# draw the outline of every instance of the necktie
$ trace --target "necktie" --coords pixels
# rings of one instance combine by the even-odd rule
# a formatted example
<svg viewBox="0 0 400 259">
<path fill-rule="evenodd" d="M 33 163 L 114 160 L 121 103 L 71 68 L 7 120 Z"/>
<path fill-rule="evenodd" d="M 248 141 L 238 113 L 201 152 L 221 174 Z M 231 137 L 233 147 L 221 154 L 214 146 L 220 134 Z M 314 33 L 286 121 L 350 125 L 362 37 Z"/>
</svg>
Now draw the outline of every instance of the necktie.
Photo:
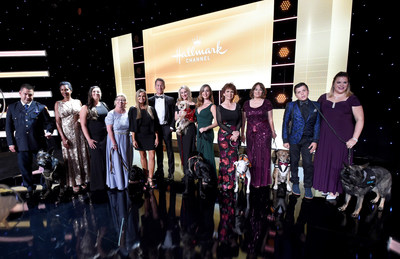
<svg viewBox="0 0 400 259">
<path fill-rule="evenodd" d="M 162 94 L 161 96 L 155 95 L 156 100 L 157 99 L 159 98 L 163 99 L 164 97 Z"/>
<path fill-rule="evenodd" d="M 28 104 L 25 104 L 24 107 L 26 111 L 28 110 L 29 106 Z"/>
</svg>

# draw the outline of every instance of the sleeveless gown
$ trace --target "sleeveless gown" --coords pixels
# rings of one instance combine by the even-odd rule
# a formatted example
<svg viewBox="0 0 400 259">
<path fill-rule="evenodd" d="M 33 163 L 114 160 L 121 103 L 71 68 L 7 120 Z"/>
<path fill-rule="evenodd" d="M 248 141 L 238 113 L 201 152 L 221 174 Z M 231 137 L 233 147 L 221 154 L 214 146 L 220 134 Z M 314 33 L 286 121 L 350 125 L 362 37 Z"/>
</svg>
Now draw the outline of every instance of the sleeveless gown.
<svg viewBox="0 0 400 259">
<path fill-rule="evenodd" d="M 97 110 L 98 118 L 88 118 L 87 123 L 88 130 L 90 135 L 92 139 L 97 141 L 96 145 L 96 149 L 89 149 L 90 157 L 90 191 L 105 190 L 106 188 L 106 147 L 107 133 L 105 121 L 105 117 L 107 116 L 108 110 L 102 102 L 99 106 L 93 108 Z"/>
<path fill-rule="evenodd" d="M 71 100 L 67 102 L 59 101 L 58 104 L 58 110 L 61 120 L 63 133 L 69 141 L 70 145 L 70 148 L 66 148 L 61 144 L 64 163 L 67 167 L 66 184 L 69 187 L 86 184 L 89 180 L 89 157 L 88 148 L 78 120 L 81 107 L 81 104 L 79 100 Z"/>
<path fill-rule="evenodd" d="M 200 128 L 208 126 L 212 124 L 213 119 L 213 115 L 211 111 L 211 106 L 214 104 L 210 104 L 210 105 L 199 112 L 197 108 L 195 113 L 197 120 L 198 124 L 197 133 L 197 151 L 202 154 L 204 159 L 214 170 L 214 174 L 216 174 L 216 169 L 214 151 L 213 145 L 214 137 L 214 132 L 212 129 L 202 133 L 198 132 Z"/>
</svg>

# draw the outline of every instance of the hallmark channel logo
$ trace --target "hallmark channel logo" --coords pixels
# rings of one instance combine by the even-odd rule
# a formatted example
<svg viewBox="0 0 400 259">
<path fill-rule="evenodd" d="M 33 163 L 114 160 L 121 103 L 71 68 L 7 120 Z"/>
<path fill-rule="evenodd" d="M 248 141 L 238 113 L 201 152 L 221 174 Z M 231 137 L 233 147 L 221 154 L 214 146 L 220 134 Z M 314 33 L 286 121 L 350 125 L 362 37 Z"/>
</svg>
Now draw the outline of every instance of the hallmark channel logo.
<svg viewBox="0 0 400 259">
<path fill-rule="evenodd" d="M 202 43 L 201 39 L 197 35 L 197 37 L 192 39 L 193 45 L 186 48 L 186 51 L 179 48 L 176 50 L 176 54 L 171 56 L 177 60 L 178 64 L 185 63 L 189 64 L 190 63 L 206 62 L 210 61 L 213 55 L 223 55 L 227 53 L 228 49 L 223 48 L 219 40 L 213 47 L 201 48 Z"/>
</svg>

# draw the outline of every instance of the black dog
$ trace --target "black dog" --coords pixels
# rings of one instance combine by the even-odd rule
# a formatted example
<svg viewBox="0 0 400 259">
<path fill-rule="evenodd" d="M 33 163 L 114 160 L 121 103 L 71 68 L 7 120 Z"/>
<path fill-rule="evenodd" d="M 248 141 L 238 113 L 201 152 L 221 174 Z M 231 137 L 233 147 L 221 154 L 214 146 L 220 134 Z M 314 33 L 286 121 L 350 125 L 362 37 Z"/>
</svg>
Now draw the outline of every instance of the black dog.
<svg viewBox="0 0 400 259">
<path fill-rule="evenodd" d="M 383 211 L 385 199 L 391 194 L 392 178 L 391 173 L 383 167 L 375 166 L 368 166 L 368 164 L 362 166 L 356 165 L 348 166 L 344 165 L 344 169 L 341 171 L 341 180 L 343 188 L 346 194 L 345 203 L 343 206 L 339 207 L 339 211 L 344 211 L 347 207 L 352 196 L 357 196 L 357 204 L 355 210 L 352 215 L 352 217 L 358 217 L 361 209 L 364 197 L 370 190 L 376 193 L 377 197 L 370 202 L 377 203 L 381 198 L 378 209 Z"/>
<path fill-rule="evenodd" d="M 188 169 L 189 167 L 187 174 L 185 178 L 185 182 L 186 188 L 185 193 L 187 193 L 189 182 L 189 178 L 193 179 L 198 181 L 199 194 L 202 199 L 205 199 L 205 195 L 203 191 L 203 188 L 208 185 L 212 182 L 211 174 L 212 170 L 211 166 L 204 161 L 203 157 L 199 154 L 193 156 L 188 159 Z"/>
<path fill-rule="evenodd" d="M 64 175 L 61 164 L 60 164 L 58 159 L 54 157 L 52 153 L 47 152 L 43 150 L 39 150 L 37 157 L 37 163 L 39 167 L 39 171 L 41 172 L 46 184 L 47 188 L 46 192 L 42 196 L 43 199 L 46 199 L 50 194 L 52 190 L 51 188 L 53 183 L 60 183 L 60 196 L 62 196 L 64 192 L 64 187 L 63 189 L 64 184 L 63 177 Z"/>
<path fill-rule="evenodd" d="M 146 181 L 146 176 L 143 170 L 144 169 L 139 168 L 137 165 L 133 165 L 131 170 L 129 173 L 129 182 L 134 183 L 139 183 L 144 184 Z"/>
</svg>

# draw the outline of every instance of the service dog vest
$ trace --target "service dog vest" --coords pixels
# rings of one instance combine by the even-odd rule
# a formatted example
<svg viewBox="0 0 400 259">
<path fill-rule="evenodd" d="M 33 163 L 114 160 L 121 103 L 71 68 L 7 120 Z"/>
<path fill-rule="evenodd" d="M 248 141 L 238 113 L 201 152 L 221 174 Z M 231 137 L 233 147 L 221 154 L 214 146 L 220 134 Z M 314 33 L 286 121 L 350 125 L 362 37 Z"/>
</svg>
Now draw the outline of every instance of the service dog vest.
<svg viewBox="0 0 400 259">
<path fill-rule="evenodd" d="M 368 169 L 370 168 L 366 168 L 362 171 L 363 175 L 363 180 L 360 186 L 364 187 L 368 187 L 368 186 L 372 188 L 375 186 L 376 182 L 376 177 L 373 171 L 374 170 Z"/>
</svg>

